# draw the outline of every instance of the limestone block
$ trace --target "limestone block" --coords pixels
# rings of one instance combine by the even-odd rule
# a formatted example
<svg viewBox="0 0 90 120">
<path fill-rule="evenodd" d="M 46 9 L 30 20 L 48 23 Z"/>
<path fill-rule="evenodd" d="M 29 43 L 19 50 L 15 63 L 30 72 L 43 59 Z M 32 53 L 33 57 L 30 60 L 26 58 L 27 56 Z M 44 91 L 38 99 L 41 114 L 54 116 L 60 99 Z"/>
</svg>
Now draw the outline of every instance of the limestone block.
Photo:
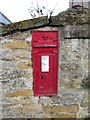
<svg viewBox="0 0 90 120">
<path fill-rule="evenodd" d="M 40 97 L 39 103 L 43 104 L 44 103 L 52 103 L 53 102 L 51 98 L 49 97 L 41 96 L 43 97 Z"/>
<path fill-rule="evenodd" d="M 74 26 L 68 25 L 65 27 L 65 35 L 66 39 L 68 37 L 78 37 L 76 38 L 81 37 L 87 37 L 88 35 L 88 25 L 84 25 L 82 26 L 80 25 L 76 26 L 72 25 Z M 73 15 L 72 14 L 72 16 L 73 16 Z"/>
<path fill-rule="evenodd" d="M 3 47 L 4 45 L 6 48 L 13 49 L 29 49 L 30 48 L 29 43 L 30 42 L 24 41 L 14 41 L 10 42 L 4 43 Z"/>
<path fill-rule="evenodd" d="M 22 69 L 32 69 L 32 62 L 30 61 L 20 61 L 19 63 L 18 61 L 17 68 Z"/>
<path fill-rule="evenodd" d="M 71 60 L 72 62 L 77 61 L 81 61 L 81 53 L 79 52 L 72 52 L 71 55 Z"/>
<path fill-rule="evenodd" d="M 63 62 L 65 63 L 62 62 L 59 66 L 62 73 L 64 72 L 67 73 L 65 72 L 77 71 L 81 71 L 81 64 L 78 62 L 79 63 L 75 62 L 70 62 L 72 63 L 68 62 Z"/>
<path fill-rule="evenodd" d="M 81 71 L 81 63 L 80 62 L 76 63 L 78 62 L 72 62 L 71 65 L 71 71 Z"/>
<path fill-rule="evenodd" d="M 64 53 L 60 52 L 59 55 L 59 63 L 64 62 L 70 62 L 71 60 L 71 52 L 62 52 Z"/>
<path fill-rule="evenodd" d="M 30 32 L 28 31 L 26 32 L 21 32 L 23 33 L 19 32 L 15 33 L 12 35 L 12 39 L 15 40 L 24 40 L 29 36 L 31 39 L 30 34 Z"/>
<path fill-rule="evenodd" d="M 58 91 L 58 96 L 52 97 L 53 104 L 66 105 L 75 105 L 73 104 L 77 105 L 80 104 L 83 98 L 82 90 L 78 89 L 60 89 L 60 91 Z"/>
<path fill-rule="evenodd" d="M 1 74 L 0 72 L 0 77 L 2 81 L 7 80 L 8 80 L 12 79 L 10 80 L 23 77 L 24 79 L 26 77 L 27 78 L 31 76 L 32 76 L 32 70 L 31 69 L 29 70 L 30 69 L 26 70 L 14 69 L 10 69 L 12 70 L 2 70 Z"/>
<path fill-rule="evenodd" d="M 71 79 L 67 78 L 69 79 L 65 78 L 61 78 L 60 81 L 60 88 L 68 89 L 77 88 L 81 88 L 82 83 L 82 79 L 76 79 L 78 78 L 74 79 Z"/>
<path fill-rule="evenodd" d="M 61 63 L 60 66 L 61 71 L 67 72 L 71 70 L 71 64 L 69 63 Z"/>
<path fill-rule="evenodd" d="M 64 105 L 62 106 L 55 106 L 52 108 L 52 112 L 56 113 L 60 112 L 61 114 L 61 112 L 74 113 L 78 112 L 79 108 L 79 106 L 77 105 L 67 105 L 69 106 Z"/>
<path fill-rule="evenodd" d="M 23 113 L 29 114 L 27 113 L 32 114 L 30 113 L 35 114 L 37 112 L 43 111 L 42 110 L 42 105 L 40 104 L 31 104 L 33 103 L 29 104 L 23 105 L 22 109 Z"/>
<path fill-rule="evenodd" d="M 64 41 L 61 41 L 61 44 L 60 45 L 64 51 L 64 48 L 68 49 L 69 48 L 73 47 L 71 46 L 72 45 L 72 42 L 71 39 L 66 39 Z M 63 48 L 63 47 L 65 47 Z"/>
<path fill-rule="evenodd" d="M 5 119 L 10 118 L 18 118 L 23 114 L 21 112 L 22 106 L 19 104 L 15 105 L 12 106 L 10 104 L 7 108 L 7 105 L 3 105 L 2 110 L 2 112 L 3 118 L 7 118 Z M 24 115 L 24 117 L 25 117 L 25 116 Z"/>
<path fill-rule="evenodd" d="M 24 59 L 23 60 L 31 59 L 31 51 L 23 49 L 16 49 L 12 50 L 8 49 L 3 49 L 1 53 L 0 51 L 0 59 L 6 61 L 20 60 Z"/>
<path fill-rule="evenodd" d="M 61 62 L 64 61 L 62 62 L 70 61 L 71 55 L 71 48 L 72 50 L 71 44 L 71 40 L 66 39 L 65 41 L 61 41 L 60 46 L 60 52 L 59 52 L 61 60 L 60 62 Z"/>
<path fill-rule="evenodd" d="M 33 88 L 33 81 L 30 80 L 25 80 L 25 79 L 16 79 L 16 80 L 15 79 L 14 80 L 11 80 L 9 81 L 7 80 L 2 83 L 3 95 L 8 94 L 8 93 L 15 92 L 17 89 L 24 89 L 24 88 L 31 89 Z M 27 82 L 27 81 L 29 81 Z M 28 83 L 28 84 L 27 84 Z"/>
<path fill-rule="evenodd" d="M 73 118 L 71 119 L 76 118 L 76 114 L 74 113 L 69 113 L 71 114 L 65 113 L 67 114 L 55 114 L 54 116 L 55 120 L 58 120 L 59 118 L 64 119 L 68 119 L 69 117 L 69 119 Z"/>
<path fill-rule="evenodd" d="M 82 79 L 83 81 L 82 74 L 83 73 L 79 73 L 77 70 L 76 72 L 70 71 L 69 73 L 65 73 L 61 72 L 62 74 L 60 76 L 60 85 L 59 83 L 60 88 L 70 89 L 75 88 L 81 88 L 82 86 L 81 87 L 82 83 Z"/>
<path fill-rule="evenodd" d="M 81 107 L 87 107 L 89 110 L 88 106 L 89 108 L 89 95 L 88 90 L 84 92 L 83 98 L 81 102 Z"/>
<path fill-rule="evenodd" d="M 51 113 L 44 113 L 44 118 L 48 120 L 48 119 L 51 120 L 51 118 L 55 118 L 51 116 Z"/>
<path fill-rule="evenodd" d="M 84 71 L 88 71 L 89 65 L 88 67 L 89 63 L 88 65 L 88 59 L 84 59 L 82 63 L 82 68 Z"/>
<path fill-rule="evenodd" d="M 47 113 L 51 113 L 52 112 L 52 108 L 53 106 L 47 104 L 43 106 L 45 112 Z"/>
<path fill-rule="evenodd" d="M 77 118 L 81 119 L 84 118 L 89 118 L 89 109 L 86 107 L 81 107 L 80 105 L 79 110 L 77 114 Z"/>
<path fill-rule="evenodd" d="M 26 96 L 22 97 L 24 96 L 20 97 L 20 103 L 23 105 L 34 104 L 38 104 L 39 100 L 39 97 L 29 96 L 31 97 L 24 97 Z"/>
<path fill-rule="evenodd" d="M 53 105 L 55 106 L 49 105 L 44 105 L 44 111 L 47 113 L 53 113 L 51 112 L 56 113 L 64 113 L 62 112 L 70 113 L 74 113 L 78 112 L 79 108 L 79 106 L 77 105 L 61 105 L 63 106 L 57 105 Z"/>
<path fill-rule="evenodd" d="M 78 50 L 79 50 L 81 46 L 80 47 L 78 39 L 71 39 L 72 45 L 72 51 L 74 51 L 78 52 Z"/>
<path fill-rule="evenodd" d="M 4 97 L 4 95 L 2 99 L 3 103 L 2 101 L 2 106 L 7 106 L 5 107 L 14 106 L 20 104 L 20 97 Z"/>
<path fill-rule="evenodd" d="M 43 116 L 43 120 L 50 120 L 52 119 L 47 117 L 49 116 L 47 116 L 44 118 Z M 36 117 L 31 119 L 32 120 L 37 120 L 37 118 L 41 119 L 42 117 Z"/>
<path fill-rule="evenodd" d="M 32 89 L 22 89 L 20 90 L 16 90 L 16 91 L 12 93 L 8 93 L 4 96 L 9 97 L 15 97 L 25 96 L 29 97 L 27 96 L 32 96 L 33 94 L 33 93 Z"/>
<path fill-rule="evenodd" d="M 16 67 L 16 61 L 9 61 L 4 59 L 2 62 L 2 64 L 1 68 L 4 70 L 11 70 L 12 68 L 15 69 Z"/>
</svg>

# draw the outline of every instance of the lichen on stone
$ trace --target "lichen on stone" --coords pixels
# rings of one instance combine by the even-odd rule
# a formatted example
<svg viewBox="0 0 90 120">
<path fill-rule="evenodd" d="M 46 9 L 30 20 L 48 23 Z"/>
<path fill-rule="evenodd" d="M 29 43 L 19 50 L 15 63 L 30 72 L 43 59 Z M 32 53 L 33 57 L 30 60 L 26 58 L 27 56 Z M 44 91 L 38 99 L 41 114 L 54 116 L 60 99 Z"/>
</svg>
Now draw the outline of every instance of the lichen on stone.
<svg viewBox="0 0 90 120">
<path fill-rule="evenodd" d="M 44 26 L 48 24 L 48 22 L 49 22 L 47 17 L 45 16 L 37 18 L 36 18 L 22 21 L 13 23 L 3 26 L 1 30 L 0 31 L 0 35 L 3 35 L 12 33 L 16 31 L 21 31 L 30 29 Z"/>
<path fill-rule="evenodd" d="M 82 6 L 76 6 L 72 8 L 68 8 L 67 10 L 60 13 L 56 16 L 55 17 L 51 17 L 51 21 L 52 21 L 50 25 L 76 25 L 85 24 L 89 24 L 89 20 L 88 20 L 90 16 L 89 12 L 90 14 L 90 9 L 81 7 Z"/>
</svg>

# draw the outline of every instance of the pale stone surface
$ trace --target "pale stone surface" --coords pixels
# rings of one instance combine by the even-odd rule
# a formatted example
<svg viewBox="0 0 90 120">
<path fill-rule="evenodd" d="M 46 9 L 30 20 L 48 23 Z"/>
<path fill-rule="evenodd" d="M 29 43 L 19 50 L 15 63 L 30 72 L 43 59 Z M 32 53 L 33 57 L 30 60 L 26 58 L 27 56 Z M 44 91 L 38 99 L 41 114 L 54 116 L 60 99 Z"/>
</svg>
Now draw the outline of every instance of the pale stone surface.
<svg viewBox="0 0 90 120">
<path fill-rule="evenodd" d="M 8 42 L 3 45 L 5 47 L 9 49 L 29 49 L 29 45 L 27 41 L 11 41 L 13 42 Z"/>
<path fill-rule="evenodd" d="M 60 113 L 63 112 L 74 113 L 78 112 L 79 108 L 79 106 L 77 105 L 70 105 L 66 106 L 64 105 L 62 106 L 54 106 L 52 109 L 52 110 L 55 114 L 56 111 L 57 113 L 60 112 Z"/>
<path fill-rule="evenodd" d="M 2 52 L 0 50 L 0 59 L 3 60 L 9 61 L 18 60 L 26 60 L 31 58 L 31 55 L 29 50 L 19 49 L 9 50 L 11 49 L 3 49 Z"/>
<path fill-rule="evenodd" d="M 76 114 L 74 113 L 70 113 L 72 114 L 57 114 L 53 116 L 58 119 L 54 119 L 56 120 L 60 119 L 58 118 L 64 119 L 62 118 L 67 119 L 76 118 Z"/>
<path fill-rule="evenodd" d="M 77 105 L 61 105 L 63 106 L 55 105 L 53 106 L 48 104 L 46 105 L 44 105 L 44 109 L 46 113 L 65 113 L 63 112 L 68 113 L 74 113 L 78 112 L 79 108 L 79 106 Z"/>
<path fill-rule="evenodd" d="M 25 60 L 27 61 L 23 60 L 25 61 L 19 61 L 17 64 L 17 68 L 22 69 L 31 69 L 32 68 L 32 64 L 31 60 L 29 61 Z"/>
<path fill-rule="evenodd" d="M 6 94 L 5 96 L 8 97 L 14 97 L 25 96 L 29 97 L 27 96 L 32 96 L 33 94 L 33 93 L 32 89 L 20 89 L 22 90 L 17 90 L 11 93 Z"/>
<path fill-rule="evenodd" d="M 2 115 L 2 83 L 0 81 L 0 120 L 3 116 Z"/>
</svg>

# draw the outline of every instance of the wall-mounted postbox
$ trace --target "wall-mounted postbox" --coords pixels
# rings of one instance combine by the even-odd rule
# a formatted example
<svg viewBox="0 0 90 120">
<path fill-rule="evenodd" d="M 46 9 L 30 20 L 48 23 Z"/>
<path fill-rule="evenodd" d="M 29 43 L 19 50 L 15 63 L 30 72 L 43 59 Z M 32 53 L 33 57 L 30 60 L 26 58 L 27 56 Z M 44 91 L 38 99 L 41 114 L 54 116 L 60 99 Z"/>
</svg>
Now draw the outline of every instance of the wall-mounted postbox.
<svg viewBox="0 0 90 120">
<path fill-rule="evenodd" d="M 57 87 L 58 71 L 58 32 L 56 31 L 33 31 L 32 36 L 32 47 L 33 63 L 33 68 L 34 84 L 34 95 L 37 96 L 52 96 L 57 95 Z"/>
</svg>

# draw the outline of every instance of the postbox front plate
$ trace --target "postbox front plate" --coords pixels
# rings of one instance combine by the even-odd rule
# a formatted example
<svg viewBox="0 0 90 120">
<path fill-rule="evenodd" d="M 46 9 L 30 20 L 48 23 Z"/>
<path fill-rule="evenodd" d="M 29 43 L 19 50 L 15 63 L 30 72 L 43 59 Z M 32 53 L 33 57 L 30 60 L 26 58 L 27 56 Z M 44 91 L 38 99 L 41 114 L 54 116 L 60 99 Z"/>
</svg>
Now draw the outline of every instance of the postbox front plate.
<svg viewBox="0 0 90 120">
<path fill-rule="evenodd" d="M 33 68 L 34 72 L 33 70 L 34 80 L 34 95 L 37 96 L 50 96 L 57 95 L 57 86 L 58 70 L 58 32 L 56 31 L 33 31 L 32 41 L 32 45 L 33 61 Z"/>
</svg>

